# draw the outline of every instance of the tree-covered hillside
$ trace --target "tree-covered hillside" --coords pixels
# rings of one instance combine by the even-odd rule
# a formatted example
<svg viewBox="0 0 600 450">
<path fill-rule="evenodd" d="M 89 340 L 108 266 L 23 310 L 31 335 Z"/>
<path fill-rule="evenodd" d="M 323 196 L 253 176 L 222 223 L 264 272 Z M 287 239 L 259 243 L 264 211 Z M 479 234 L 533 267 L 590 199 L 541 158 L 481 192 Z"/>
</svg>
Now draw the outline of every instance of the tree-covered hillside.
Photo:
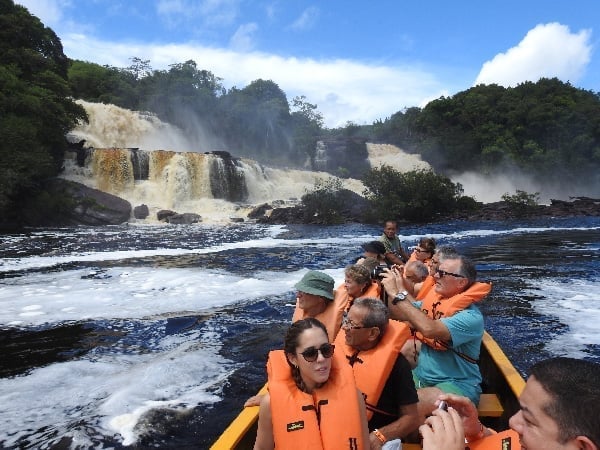
<svg viewBox="0 0 600 450">
<path fill-rule="evenodd" d="M 70 98 L 71 93 L 67 81 L 68 58 L 63 53 L 62 45 L 55 33 L 44 25 L 24 8 L 16 5 L 10 0 L 0 0 L 0 218 L 0 223 L 18 220 L 19 210 L 28 200 L 39 192 L 43 181 L 58 174 L 63 162 L 66 145 L 65 134 L 75 126 L 77 120 L 86 118 L 85 111 Z"/>
<path fill-rule="evenodd" d="M 129 109 L 153 112 L 162 120 L 181 128 L 189 138 L 208 150 L 226 150 L 237 156 L 249 157 L 273 165 L 300 166 L 313 157 L 317 139 L 323 132 L 323 120 L 315 105 L 308 103 L 304 97 L 294 98 L 291 108 L 285 93 L 271 80 L 256 80 L 243 88 L 224 89 L 219 78 L 209 71 L 200 69 L 193 60 L 171 65 L 168 70 L 152 70 L 149 62 L 133 57 L 131 66 L 124 68 L 109 67 L 82 61 L 71 61 L 69 69 L 69 81 L 75 97 L 94 102 L 111 103 Z"/>
<path fill-rule="evenodd" d="M 556 79 L 541 79 L 537 83 L 527 82 L 513 88 L 506 88 L 496 85 L 480 85 L 450 97 L 444 97 L 431 102 L 424 109 L 412 108 L 395 114 L 385 121 L 374 125 L 373 134 L 377 139 L 394 143 L 410 151 L 421 154 L 436 170 L 455 173 L 467 170 L 489 173 L 504 167 L 518 167 L 527 173 L 545 177 L 554 176 L 579 178 L 585 176 L 598 177 L 600 166 L 600 96 L 596 93 L 579 89 Z"/>
</svg>

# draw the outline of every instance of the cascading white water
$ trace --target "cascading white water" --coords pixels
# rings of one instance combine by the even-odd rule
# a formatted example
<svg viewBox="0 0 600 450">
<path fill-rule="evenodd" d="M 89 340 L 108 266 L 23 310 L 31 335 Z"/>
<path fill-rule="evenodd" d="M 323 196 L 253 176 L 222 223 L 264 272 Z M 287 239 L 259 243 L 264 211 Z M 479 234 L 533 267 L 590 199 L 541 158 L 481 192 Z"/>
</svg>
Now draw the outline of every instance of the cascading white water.
<svg viewBox="0 0 600 450">
<path fill-rule="evenodd" d="M 203 153 L 211 150 L 196 142 L 190 142 L 180 130 L 147 113 L 134 112 L 112 105 L 90 103 L 78 100 L 88 113 L 90 124 L 80 124 L 70 134 L 71 141 L 86 140 L 86 146 L 94 147 L 90 161 L 83 168 L 77 165 L 75 155 L 69 154 L 65 161 L 64 178 L 122 197 L 134 206 L 145 204 L 149 207 L 151 214 L 148 220 L 154 220 L 157 210 L 170 209 L 180 213 L 189 212 L 200 214 L 204 221 L 227 222 L 233 217 L 245 217 L 254 205 L 279 201 L 285 204 L 297 201 L 320 180 L 325 181 L 334 177 L 330 173 L 270 168 L 248 159 L 238 159 L 237 170 L 243 173 L 248 195 L 246 204 L 242 205 L 214 198 L 211 191 L 210 170 L 213 161 L 222 164 L 221 156 Z M 395 146 L 380 144 L 367 144 L 370 162 L 374 167 L 385 163 L 402 172 L 429 166 L 416 155 L 408 155 Z M 145 157 L 148 161 L 148 179 L 135 179 L 134 172 L 140 172 L 140 167 L 135 167 L 131 149 L 136 149 L 138 157 L 137 164 Z M 343 179 L 344 187 L 361 195 L 365 186 L 357 179 Z"/>
</svg>

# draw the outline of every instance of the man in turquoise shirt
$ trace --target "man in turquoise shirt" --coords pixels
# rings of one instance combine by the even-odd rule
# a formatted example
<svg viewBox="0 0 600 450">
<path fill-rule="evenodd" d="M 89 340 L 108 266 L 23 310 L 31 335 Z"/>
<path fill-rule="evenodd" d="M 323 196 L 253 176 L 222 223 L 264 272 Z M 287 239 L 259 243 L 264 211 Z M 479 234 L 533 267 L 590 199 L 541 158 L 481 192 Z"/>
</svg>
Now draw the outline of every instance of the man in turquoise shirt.
<svg viewBox="0 0 600 450">
<path fill-rule="evenodd" d="M 389 271 L 383 275 L 382 284 L 392 301 L 388 304 L 391 317 L 398 320 L 408 321 L 413 329 L 429 340 L 443 343 L 447 349 L 434 348 L 423 343 L 417 365 L 413 373 L 419 396 L 419 411 L 423 418 L 435 408 L 435 402 L 439 395 L 444 392 L 457 394 L 469 397 L 476 405 L 479 401 L 481 376 L 477 362 L 484 331 L 484 323 L 483 316 L 478 307 L 472 304 L 461 307 L 440 317 L 431 318 L 420 309 L 422 303 L 416 301 L 405 289 L 402 278 L 397 272 Z M 467 258 L 456 254 L 442 259 L 435 274 L 435 304 L 441 310 L 473 285 L 476 280 L 476 268 Z"/>
</svg>

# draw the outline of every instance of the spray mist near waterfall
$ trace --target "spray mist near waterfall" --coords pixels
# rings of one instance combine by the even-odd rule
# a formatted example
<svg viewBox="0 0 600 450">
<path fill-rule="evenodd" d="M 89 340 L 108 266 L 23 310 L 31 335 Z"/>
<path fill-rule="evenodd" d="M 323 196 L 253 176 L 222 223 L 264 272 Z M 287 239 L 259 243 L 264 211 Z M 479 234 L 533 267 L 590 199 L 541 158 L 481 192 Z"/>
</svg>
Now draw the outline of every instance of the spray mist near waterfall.
<svg viewBox="0 0 600 450">
<path fill-rule="evenodd" d="M 227 152 L 214 151 L 188 139 L 179 129 L 163 122 L 151 114 L 135 112 L 114 106 L 78 101 L 87 111 L 90 124 L 81 124 L 70 132 L 69 139 L 74 142 L 85 140 L 88 147 L 83 158 L 72 153 L 66 156 L 62 177 L 118 196 L 130 202 L 132 206 L 146 204 L 150 211 L 150 219 L 156 216 L 156 212 L 163 209 L 196 213 L 208 221 L 228 221 L 233 217 L 245 217 L 255 205 L 265 203 L 293 204 L 308 190 L 312 189 L 317 181 L 333 178 L 330 173 L 299 170 L 269 168 L 249 159 L 231 157 Z M 344 179 L 344 187 L 360 194 L 365 190 L 360 180 Z"/>
<path fill-rule="evenodd" d="M 280 206 L 293 205 L 319 181 L 326 181 L 334 176 L 326 172 L 273 168 L 245 158 L 236 158 L 221 150 L 217 151 L 197 136 L 191 139 L 175 126 L 162 122 L 153 114 L 131 111 L 112 105 L 91 103 L 77 100 L 88 112 L 89 124 L 81 124 L 71 131 L 69 138 L 72 142 L 85 141 L 86 151 L 85 158 L 68 152 L 62 177 L 118 196 L 130 202 L 133 207 L 144 204 L 148 206 L 150 213 L 148 220 L 155 220 L 157 211 L 165 209 L 199 214 L 205 221 L 228 222 L 235 217 L 245 218 L 256 205 L 268 203 Z M 465 173 L 452 176 L 452 180 L 463 185 L 464 193 L 479 201 L 491 202 L 500 200 L 503 193 L 514 193 L 516 188 L 531 192 L 547 192 L 541 198 L 542 202 L 548 201 L 548 190 L 541 189 L 524 174 L 495 173 L 489 175 Z M 368 159 L 372 167 L 387 165 L 401 172 L 430 168 L 429 164 L 416 155 L 407 153 L 393 145 L 367 143 Z M 365 187 L 358 179 L 342 179 L 344 187 L 362 195 Z M 552 191 L 553 198 L 560 198 L 560 192 Z M 325 149 L 318 154 L 325 158 Z"/>
</svg>

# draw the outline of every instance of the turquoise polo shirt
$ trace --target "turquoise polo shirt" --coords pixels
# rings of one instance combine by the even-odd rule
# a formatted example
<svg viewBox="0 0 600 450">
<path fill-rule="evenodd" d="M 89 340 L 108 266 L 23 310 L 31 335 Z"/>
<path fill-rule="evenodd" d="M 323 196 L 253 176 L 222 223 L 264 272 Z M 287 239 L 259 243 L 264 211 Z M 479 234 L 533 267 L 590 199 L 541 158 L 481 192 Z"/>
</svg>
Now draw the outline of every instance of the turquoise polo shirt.
<svg viewBox="0 0 600 450">
<path fill-rule="evenodd" d="M 414 374 L 421 384 L 416 388 L 433 386 L 443 383 L 450 383 L 457 387 L 464 395 L 469 397 L 477 406 L 481 392 L 481 375 L 478 365 L 467 361 L 451 350 L 436 350 L 424 344 L 421 348 L 417 366 L 414 370 Z M 483 316 L 478 307 L 474 305 L 470 306 L 450 317 L 440 319 L 447 327 L 451 336 L 450 346 L 458 352 L 463 353 L 476 360 L 479 359 L 480 348 L 484 331 L 484 321 Z M 415 306 L 420 306 L 421 302 L 414 302 Z"/>
</svg>

